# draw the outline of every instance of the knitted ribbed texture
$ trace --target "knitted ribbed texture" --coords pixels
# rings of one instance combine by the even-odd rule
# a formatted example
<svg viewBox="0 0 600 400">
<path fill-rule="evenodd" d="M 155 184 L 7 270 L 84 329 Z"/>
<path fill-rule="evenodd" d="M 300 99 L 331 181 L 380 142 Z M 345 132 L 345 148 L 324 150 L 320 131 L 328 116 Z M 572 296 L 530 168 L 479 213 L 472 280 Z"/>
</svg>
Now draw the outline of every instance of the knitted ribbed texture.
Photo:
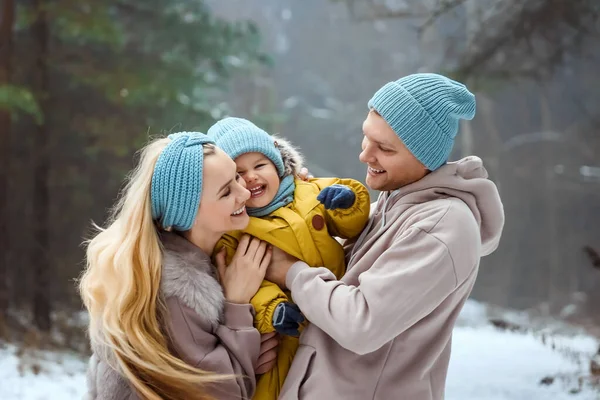
<svg viewBox="0 0 600 400">
<path fill-rule="evenodd" d="M 151 202 L 153 219 L 157 220 L 165 228 L 169 227 L 181 231 L 185 231 L 192 228 L 199 208 L 202 190 L 202 183 L 204 154 L 203 143 L 215 143 L 206 135 L 199 132 L 181 132 L 169 135 L 170 142 L 160 154 L 154 169 L 151 185 Z"/>
<path fill-rule="evenodd" d="M 388 83 L 378 90 L 368 103 L 369 107 L 377 111 L 386 121 L 416 158 L 430 170 L 434 170 L 446 163 L 451 152 L 459 126 L 459 119 L 471 120 L 475 116 L 476 106 L 475 96 L 467 89 L 465 85 L 440 75 L 427 73 L 410 75 L 393 82 Z"/>
<path fill-rule="evenodd" d="M 280 151 L 275 147 L 274 140 L 269 134 L 249 121 L 241 118 L 228 117 L 221 120 L 216 123 L 208 130 L 207 134 L 216 144 L 220 148 L 234 160 L 239 156 L 246 153 L 255 152 L 261 153 L 273 162 L 278 172 L 279 177 L 282 177 L 284 173 L 284 166 Z"/>
</svg>

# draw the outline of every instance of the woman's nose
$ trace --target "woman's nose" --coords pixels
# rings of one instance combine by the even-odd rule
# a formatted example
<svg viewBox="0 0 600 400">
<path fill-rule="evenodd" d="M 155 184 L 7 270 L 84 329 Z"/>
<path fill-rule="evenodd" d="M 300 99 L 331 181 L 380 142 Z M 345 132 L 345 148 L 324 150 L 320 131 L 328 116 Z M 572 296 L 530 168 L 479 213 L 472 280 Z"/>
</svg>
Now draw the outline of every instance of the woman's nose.
<svg viewBox="0 0 600 400">
<path fill-rule="evenodd" d="M 240 184 L 240 192 L 239 199 L 240 202 L 244 202 L 250 198 L 251 194 L 249 190 L 245 187 L 245 185 Z"/>
</svg>

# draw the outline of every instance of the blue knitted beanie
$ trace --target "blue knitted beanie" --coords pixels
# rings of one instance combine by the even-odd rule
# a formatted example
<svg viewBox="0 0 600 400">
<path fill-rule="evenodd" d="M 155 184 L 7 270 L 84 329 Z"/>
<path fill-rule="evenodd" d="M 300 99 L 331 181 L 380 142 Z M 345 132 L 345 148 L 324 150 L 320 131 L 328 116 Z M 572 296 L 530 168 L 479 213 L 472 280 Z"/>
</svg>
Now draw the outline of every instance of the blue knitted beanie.
<svg viewBox="0 0 600 400">
<path fill-rule="evenodd" d="M 388 83 L 378 90 L 367 105 L 379 113 L 399 137 L 414 156 L 430 170 L 435 170 L 446 163 L 451 152 L 459 126 L 459 119 L 472 120 L 475 114 L 476 108 L 475 96 L 462 84 L 438 74 L 426 73 L 408 75 L 396 81 Z"/>
<path fill-rule="evenodd" d="M 227 117 L 217 122 L 208 130 L 207 134 L 216 144 L 220 148 L 234 160 L 241 155 L 246 153 L 255 152 L 261 153 L 273 162 L 278 172 L 279 177 L 284 176 L 284 165 L 280 151 L 275 147 L 274 140 L 269 134 L 249 121 L 241 118 Z"/>
<path fill-rule="evenodd" d="M 153 172 L 151 186 L 151 203 L 153 219 L 158 220 L 163 227 L 169 227 L 181 231 L 185 231 L 192 228 L 199 208 L 202 190 L 204 151 L 203 144 L 208 143 L 214 143 L 207 135 L 197 132 L 181 132 L 167 136 L 171 140 L 163 150 L 159 156 Z"/>
</svg>

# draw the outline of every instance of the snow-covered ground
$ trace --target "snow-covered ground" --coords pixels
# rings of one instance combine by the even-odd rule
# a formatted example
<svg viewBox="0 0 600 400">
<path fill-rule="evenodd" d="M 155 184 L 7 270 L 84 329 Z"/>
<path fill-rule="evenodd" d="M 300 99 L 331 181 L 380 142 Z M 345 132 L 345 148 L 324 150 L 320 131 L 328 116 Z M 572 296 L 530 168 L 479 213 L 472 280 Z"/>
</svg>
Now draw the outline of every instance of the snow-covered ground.
<svg viewBox="0 0 600 400">
<path fill-rule="evenodd" d="M 451 359 L 447 382 L 446 400 L 600 400 L 600 392 L 593 390 L 585 379 L 579 384 L 579 376 L 589 376 L 589 360 L 598 348 L 598 340 L 584 334 L 581 330 L 555 320 L 547 319 L 536 320 L 523 313 L 505 311 L 487 307 L 474 301 L 468 301 L 461 314 L 454 332 Z M 532 327 L 536 334 L 529 332 L 514 332 L 496 329 L 489 322 L 490 317 L 527 328 Z M 540 384 L 546 377 L 549 384 Z M 542 335 L 545 333 L 546 340 L 544 345 Z"/>
<path fill-rule="evenodd" d="M 5 346 L 0 345 L 0 400 L 53 400 L 82 399 L 85 392 L 85 375 L 86 361 L 78 354 L 62 352 L 49 352 L 45 351 L 17 356 L 17 350 L 13 345 Z"/>
<path fill-rule="evenodd" d="M 584 334 L 579 330 L 557 321 L 536 321 L 521 313 L 501 311 L 470 300 L 462 313 L 454 333 L 452 356 L 447 385 L 447 400 L 600 400 L 600 393 L 592 389 L 585 381 L 580 384 L 577 378 L 586 374 L 589 369 L 589 357 L 597 351 L 598 341 Z M 85 375 L 86 360 L 74 354 L 39 352 L 33 360 L 32 355 L 16 356 L 17 349 L 12 346 L 0 346 L 0 400 L 54 400 L 81 399 L 85 391 Z M 501 330 L 489 325 L 488 317 L 498 317 L 526 328 L 535 327 L 536 334 Z M 545 329 L 549 334 L 544 345 L 540 336 Z M 545 377 L 551 384 L 540 384 Z M 37 374 L 32 371 L 37 367 L 41 368 Z"/>
</svg>

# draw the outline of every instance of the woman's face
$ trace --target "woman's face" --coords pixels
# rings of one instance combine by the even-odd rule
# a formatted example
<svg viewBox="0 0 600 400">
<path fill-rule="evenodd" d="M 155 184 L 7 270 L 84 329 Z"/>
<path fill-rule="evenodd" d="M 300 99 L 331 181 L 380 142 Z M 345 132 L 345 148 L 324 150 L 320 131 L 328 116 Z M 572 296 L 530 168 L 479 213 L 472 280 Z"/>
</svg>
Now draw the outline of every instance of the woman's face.
<svg viewBox="0 0 600 400">
<path fill-rule="evenodd" d="M 204 159 L 202 193 L 200 205 L 194 226 L 200 228 L 208 234 L 216 234 L 221 235 L 227 232 L 246 228 L 249 222 L 249 217 L 246 211 L 245 205 L 250 196 L 250 192 L 246 189 L 244 180 L 237 174 L 235 162 L 219 148 L 214 148 L 214 152 L 205 153 Z"/>
</svg>

